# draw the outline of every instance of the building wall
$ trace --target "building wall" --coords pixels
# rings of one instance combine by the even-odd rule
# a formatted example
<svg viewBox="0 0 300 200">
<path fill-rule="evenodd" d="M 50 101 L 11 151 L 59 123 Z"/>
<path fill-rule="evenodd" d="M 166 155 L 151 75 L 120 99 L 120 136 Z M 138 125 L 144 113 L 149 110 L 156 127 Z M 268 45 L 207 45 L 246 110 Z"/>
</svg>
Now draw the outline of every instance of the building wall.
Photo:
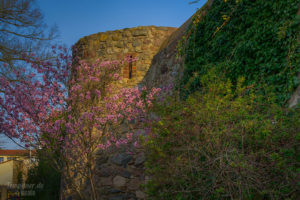
<svg viewBox="0 0 300 200">
<path fill-rule="evenodd" d="M 9 160 L 11 161 L 8 161 L 0 163 L 0 185 L 4 185 L 15 184 L 18 182 L 18 176 L 19 172 L 20 172 L 24 173 L 23 162 L 21 161 Z"/>
<path fill-rule="evenodd" d="M 7 161 L 0 164 L 0 185 L 5 185 L 14 183 L 13 182 L 13 169 L 14 161 Z"/>
<path fill-rule="evenodd" d="M 28 170 L 32 165 L 32 164 L 28 158 L 23 156 L 0 156 L 1 157 L 5 157 L 5 161 L 1 163 L 0 164 L 0 200 L 6 200 L 7 198 L 8 191 L 12 192 L 13 191 L 14 193 L 14 187 L 10 187 L 17 185 L 15 184 L 20 184 L 24 183 L 27 177 Z M 22 178 L 23 182 L 21 183 L 18 182 L 18 178 L 20 171 L 22 174 Z M 18 160 L 7 160 L 8 157 L 17 157 Z"/>
</svg>

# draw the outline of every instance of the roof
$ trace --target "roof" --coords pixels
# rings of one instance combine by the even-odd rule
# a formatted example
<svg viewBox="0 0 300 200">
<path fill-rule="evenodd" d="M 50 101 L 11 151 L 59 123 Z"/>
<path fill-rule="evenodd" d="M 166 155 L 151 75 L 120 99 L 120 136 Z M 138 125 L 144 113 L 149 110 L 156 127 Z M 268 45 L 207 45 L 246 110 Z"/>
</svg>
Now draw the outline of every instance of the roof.
<svg viewBox="0 0 300 200">
<path fill-rule="evenodd" d="M 28 156 L 30 154 L 29 150 L 0 150 L 0 156 Z"/>
</svg>

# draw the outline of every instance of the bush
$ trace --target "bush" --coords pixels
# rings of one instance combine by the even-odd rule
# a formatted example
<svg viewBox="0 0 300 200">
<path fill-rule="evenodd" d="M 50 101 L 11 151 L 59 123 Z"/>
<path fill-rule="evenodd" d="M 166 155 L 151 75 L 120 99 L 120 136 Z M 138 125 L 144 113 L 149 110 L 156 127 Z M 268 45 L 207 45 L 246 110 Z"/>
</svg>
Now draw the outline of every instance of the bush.
<svg viewBox="0 0 300 200">
<path fill-rule="evenodd" d="M 49 155 L 44 152 L 46 150 L 38 150 L 37 156 L 38 160 L 38 164 L 29 170 L 28 177 L 26 181 L 26 185 L 31 185 L 35 186 L 32 188 L 28 188 L 27 194 L 31 192 L 33 194 L 26 197 L 24 197 L 24 199 L 29 200 L 52 200 L 59 199 L 60 192 L 61 174 L 61 173 L 57 171 L 53 168 L 54 163 L 50 163 L 55 159 L 50 159 Z M 57 157 L 56 161 L 59 162 Z"/>
<path fill-rule="evenodd" d="M 253 94 L 251 87 L 244 87 L 244 78 L 239 78 L 234 90 L 230 81 L 220 81 L 216 73 L 210 70 L 202 79 L 203 90 L 192 95 L 184 102 L 171 99 L 155 106 L 155 111 L 160 118 L 159 122 L 153 122 L 152 135 L 145 145 L 147 149 L 147 172 L 153 177 L 146 186 L 150 199 L 182 200 L 221 199 L 296 199 L 299 182 L 297 184 L 297 169 L 299 173 L 299 156 L 300 122 L 299 111 L 284 110 L 274 103 L 274 97 L 270 96 L 267 98 Z"/>
</svg>

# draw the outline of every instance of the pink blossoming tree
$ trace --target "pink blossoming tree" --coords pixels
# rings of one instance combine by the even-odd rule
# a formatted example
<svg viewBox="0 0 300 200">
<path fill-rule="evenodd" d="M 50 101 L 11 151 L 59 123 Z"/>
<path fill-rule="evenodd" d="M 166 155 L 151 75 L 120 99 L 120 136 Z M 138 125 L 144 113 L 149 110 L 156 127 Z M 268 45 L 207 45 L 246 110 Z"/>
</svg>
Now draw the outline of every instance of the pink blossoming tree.
<svg viewBox="0 0 300 200">
<path fill-rule="evenodd" d="M 17 138 L 28 146 L 46 149 L 49 155 L 58 154 L 60 159 L 54 159 L 55 168 L 61 171 L 66 182 L 80 199 L 85 199 L 82 190 L 84 183 L 75 179 L 79 177 L 89 181 L 90 187 L 91 199 L 98 199 L 95 183 L 95 153 L 124 145 L 137 144 L 136 137 L 131 130 L 124 134 L 119 134 L 119 126 L 132 120 L 140 121 L 139 119 L 144 118 L 147 111 L 160 89 L 154 89 L 150 90 L 134 88 L 116 88 L 114 84 L 122 78 L 119 76 L 120 68 L 125 62 L 132 62 L 131 58 L 126 58 L 122 61 L 105 62 L 98 60 L 93 64 L 82 61 L 76 61 L 76 66 L 71 65 L 72 58 L 68 55 L 66 49 L 53 47 L 53 52 L 58 56 L 54 59 L 46 62 L 35 60 L 27 60 L 29 67 L 20 71 L 13 71 L 10 80 L 5 76 L 0 76 L 0 128 L 4 134 L 13 139 Z M 4 63 L 3 67 L 7 67 Z"/>
</svg>

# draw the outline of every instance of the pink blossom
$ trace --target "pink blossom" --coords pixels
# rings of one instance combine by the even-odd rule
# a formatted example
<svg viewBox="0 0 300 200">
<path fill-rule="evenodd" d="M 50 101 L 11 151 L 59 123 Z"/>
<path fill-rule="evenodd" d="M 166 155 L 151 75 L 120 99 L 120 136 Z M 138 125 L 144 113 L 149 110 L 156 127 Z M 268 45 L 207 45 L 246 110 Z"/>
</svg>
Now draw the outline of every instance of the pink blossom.
<svg viewBox="0 0 300 200">
<path fill-rule="evenodd" d="M 52 46 L 53 53 L 56 54 L 57 60 L 51 61 L 42 61 L 37 58 L 33 61 L 25 54 L 23 55 L 28 64 L 26 70 L 31 69 L 36 73 L 32 74 L 24 69 L 12 71 L 12 75 L 21 81 L 15 82 L 10 81 L 4 76 L 0 76 L 0 91 L 4 91 L 3 95 L 0 95 L 0 129 L 12 138 L 19 138 L 23 142 L 32 145 L 37 148 L 41 146 L 45 148 L 50 152 L 60 152 L 65 161 L 79 166 L 84 164 L 87 154 L 94 154 L 98 147 L 104 151 L 105 149 L 130 145 L 138 146 L 135 135 L 131 129 L 127 134 L 118 133 L 121 124 L 134 118 L 137 123 L 133 126 L 137 126 L 145 118 L 147 109 L 152 106 L 153 101 L 161 90 L 156 88 L 149 90 L 144 86 L 141 90 L 136 87 L 132 88 L 125 88 L 118 90 L 115 94 L 116 89 L 113 83 L 120 78 L 119 74 L 122 62 L 133 62 L 136 58 L 127 58 L 122 61 L 102 61 L 98 60 L 93 65 L 89 64 L 83 60 L 78 60 L 78 66 L 74 66 L 72 70 L 76 72 L 75 75 L 71 73 L 71 62 L 73 58 L 68 54 L 65 48 Z M 25 80 L 20 79 L 24 74 L 27 76 Z M 146 97 L 142 97 L 143 92 L 147 93 Z M 46 133 L 48 137 L 41 137 Z M 42 80 L 35 78 L 42 77 Z M 7 66 L 6 62 L 3 66 Z M 97 103 L 93 102 L 97 99 Z"/>
</svg>

